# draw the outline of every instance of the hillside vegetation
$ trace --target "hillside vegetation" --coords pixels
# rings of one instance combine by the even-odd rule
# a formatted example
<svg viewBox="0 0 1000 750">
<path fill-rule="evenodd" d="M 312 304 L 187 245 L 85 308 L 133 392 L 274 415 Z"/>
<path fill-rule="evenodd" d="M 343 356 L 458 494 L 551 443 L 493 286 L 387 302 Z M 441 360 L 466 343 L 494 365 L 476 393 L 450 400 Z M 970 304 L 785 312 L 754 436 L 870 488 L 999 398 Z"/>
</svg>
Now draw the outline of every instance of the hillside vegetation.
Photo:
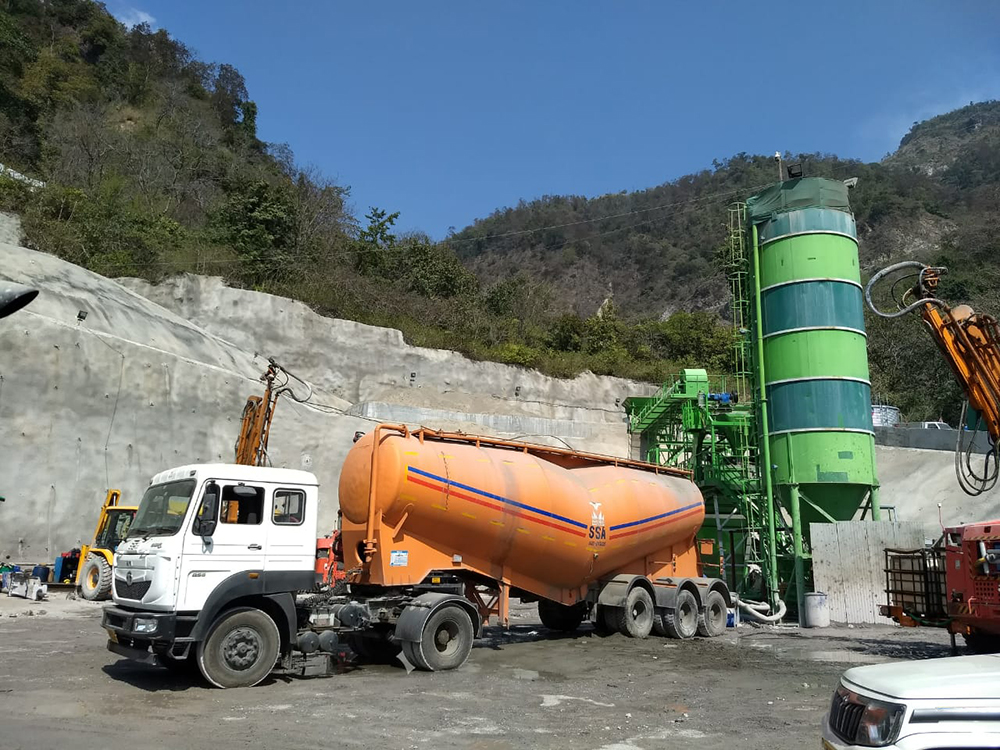
<svg viewBox="0 0 1000 750">
<path fill-rule="evenodd" d="M 287 145 L 262 142 L 256 129 L 257 108 L 241 74 L 230 65 L 203 62 L 165 30 L 122 26 L 99 4 L 85 0 L 8 0 L 0 12 L 0 163 L 48 183 L 40 190 L 0 177 L 0 207 L 21 213 L 27 244 L 110 276 L 140 276 L 153 280 L 181 272 L 220 275 L 235 284 L 303 300 L 322 313 L 401 329 L 409 341 L 563 375 L 590 371 L 658 381 L 683 366 L 699 365 L 723 373 L 729 368 L 728 298 L 718 256 L 725 239 L 728 205 L 776 179 L 771 158 L 742 154 L 714 163 L 710 169 L 646 190 L 595 197 L 551 196 L 505 208 L 438 243 L 419 233 L 397 234 L 392 207 L 366 207 L 360 217 L 350 207 L 350 188 L 297 163 Z M 852 199 L 861 237 L 862 265 L 869 270 L 904 255 L 947 264 L 954 270 L 945 287 L 952 299 L 997 312 L 1000 262 L 1000 104 L 977 104 L 914 126 L 897 153 L 876 165 L 824 155 L 785 155 L 811 176 L 859 177 Z M 910 419 L 955 415 L 958 395 L 950 376 L 916 321 L 869 321 L 874 390 L 903 408 Z"/>
</svg>

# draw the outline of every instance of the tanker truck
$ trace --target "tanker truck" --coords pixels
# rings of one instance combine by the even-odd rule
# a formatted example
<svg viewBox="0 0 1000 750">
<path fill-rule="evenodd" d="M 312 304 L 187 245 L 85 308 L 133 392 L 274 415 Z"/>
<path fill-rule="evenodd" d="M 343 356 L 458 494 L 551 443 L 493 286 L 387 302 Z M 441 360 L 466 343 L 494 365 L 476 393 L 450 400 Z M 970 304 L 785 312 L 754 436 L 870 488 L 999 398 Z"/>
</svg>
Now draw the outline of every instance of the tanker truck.
<svg viewBox="0 0 1000 750">
<path fill-rule="evenodd" d="M 695 536 L 705 516 L 702 496 L 686 471 L 546 446 L 381 424 L 354 444 L 342 467 L 339 490 L 342 548 L 349 593 L 316 592 L 314 574 L 320 489 L 312 473 L 279 468 L 218 464 L 187 465 L 155 475 L 142 499 L 135 519 L 113 562 L 113 601 L 102 614 L 110 651 L 117 655 L 174 668 L 196 667 L 210 684 L 223 688 L 255 685 L 275 670 L 313 674 L 331 671 L 346 648 L 367 659 L 398 659 L 405 666 L 429 671 L 455 669 L 465 662 L 484 624 L 508 624 L 510 601 L 537 602 L 541 622 L 549 629 L 573 631 L 592 615 L 598 628 L 638 639 L 654 633 L 678 639 L 722 634 L 732 596 L 723 580 L 701 576 L 701 548 Z"/>
</svg>

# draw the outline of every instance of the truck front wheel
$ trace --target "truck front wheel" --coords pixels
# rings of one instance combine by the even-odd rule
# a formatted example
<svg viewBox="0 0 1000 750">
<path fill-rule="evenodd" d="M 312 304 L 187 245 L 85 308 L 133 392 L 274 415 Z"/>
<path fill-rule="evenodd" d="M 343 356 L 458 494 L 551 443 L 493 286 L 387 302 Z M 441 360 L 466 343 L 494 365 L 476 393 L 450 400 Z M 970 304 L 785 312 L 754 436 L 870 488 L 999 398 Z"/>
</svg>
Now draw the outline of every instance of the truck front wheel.
<svg viewBox="0 0 1000 750">
<path fill-rule="evenodd" d="M 207 638 L 198 645 L 197 657 L 199 669 L 207 681 L 218 688 L 250 687 L 259 683 L 271 672 L 277 660 L 280 644 L 279 632 L 273 620 L 264 612 L 250 607 L 227 612 L 212 627 Z"/>
<path fill-rule="evenodd" d="M 474 630 L 472 621 L 469 615 L 461 606 L 443 606 L 428 618 L 423 628 L 420 641 L 403 643 L 403 652 L 411 663 L 418 668 L 427 671 L 439 671 L 459 668 L 466 660 L 471 652 L 474 639 Z"/>
</svg>

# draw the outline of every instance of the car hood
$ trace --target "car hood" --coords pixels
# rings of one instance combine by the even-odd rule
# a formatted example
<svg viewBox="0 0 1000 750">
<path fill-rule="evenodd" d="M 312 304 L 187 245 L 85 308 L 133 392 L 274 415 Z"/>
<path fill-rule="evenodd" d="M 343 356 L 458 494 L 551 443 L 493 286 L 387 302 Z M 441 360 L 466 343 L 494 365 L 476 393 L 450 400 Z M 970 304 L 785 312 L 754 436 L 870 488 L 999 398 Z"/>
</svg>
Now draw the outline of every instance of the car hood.
<svg viewBox="0 0 1000 750">
<path fill-rule="evenodd" d="M 961 656 L 882 664 L 853 668 L 846 671 L 842 679 L 848 688 L 855 687 L 902 699 L 1000 699 L 1000 654 L 991 655 Z"/>
</svg>

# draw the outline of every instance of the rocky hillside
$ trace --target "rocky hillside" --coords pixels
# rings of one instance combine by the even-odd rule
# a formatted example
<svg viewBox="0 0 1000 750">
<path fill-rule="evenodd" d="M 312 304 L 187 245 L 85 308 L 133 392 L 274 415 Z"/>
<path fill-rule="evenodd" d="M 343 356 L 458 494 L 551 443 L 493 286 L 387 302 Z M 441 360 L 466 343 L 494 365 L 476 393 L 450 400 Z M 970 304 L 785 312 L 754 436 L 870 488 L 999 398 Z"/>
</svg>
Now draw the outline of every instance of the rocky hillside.
<svg viewBox="0 0 1000 750">
<path fill-rule="evenodd" d="M 224 276 L 229 284 L 298 299 L 324 315 L 397 328 L 411 344 L 456 350 L 476 359 L 504 362 L 567 378 L 587 370 L 657 382 L 684 365 L 727 371 L 732 343 L 726 320 L 728 297 L 717 254 L 724 241 L 729 203 L 747 197 L 776 177 L 772 158 L 744 153 L 714 162 L 709 169 L 645 190 L 595 197 L 549 196 L 501 209 L 439 243 L 420 233 L 397 235 L 392 207 L 372 208 L 361 218 L 350 210 L 350 188 L 297 165 L 289 147 L 260 140 L 256 127 L 258 108 L 241 74 L 229 64 L 202 61 L 166 30 L 124 26 L 93 0 L 8 0 L 0 9 L 0 163 L 47 184 L 38 190 L 0 175 L 0 208 L 21 214 L 27 245 L 111 277 L 136 276 L 155 282 L 182 272 Z M 953 269 L 945 290 L 953 299 L 1000 311 L 1000 103 L 975 104 L 915 125 L 895 154 L 874 165 L 823 154 L 785 155 L 808 175 L 860 179 L 851 199 L 860 231 L 862 263 L 867 270 L 902 256 L 945 262 Z M 886 328 L 871 322 L 872 377 L 877 389 L 904 408 L 911 419 L 954 415 L 957 400 L 918 326 Z"/>
</svg>

